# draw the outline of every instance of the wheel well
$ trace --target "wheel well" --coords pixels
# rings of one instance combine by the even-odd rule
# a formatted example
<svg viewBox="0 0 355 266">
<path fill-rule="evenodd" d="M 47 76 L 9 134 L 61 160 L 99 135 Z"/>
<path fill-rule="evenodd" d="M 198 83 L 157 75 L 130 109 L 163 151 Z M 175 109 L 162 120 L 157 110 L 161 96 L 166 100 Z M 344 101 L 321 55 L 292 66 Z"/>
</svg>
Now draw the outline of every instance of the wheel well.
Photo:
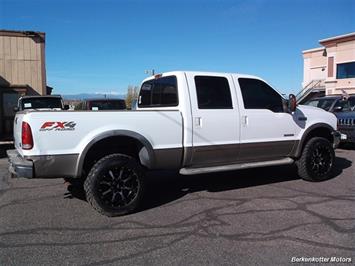
<svg viewBox="0 0 355 266">
<path fill-rule="evenodd" d="M 139 153 L 143 146 L 144 146 L 141 142 L 134 138 L 126 136 L 111 136 L 98 141 L 90 147 L 85 156 L 83 166 L 82 173 L 85 177 L 87 175 L 94 164 L 99 160 L 105 156 L 111 154 L 116 153 L 120 153 L 131 156 L 139 161 Z"/>
<path fill-rule="evenodd" d="M 326 139 L 331 142 L 333 142 L 333 137 L 331 133 L 330 129 L 323 127 L 319 127 L 314 129 L 308 133 L 304 142 L 304 144 L 308 142 L 308 140 L 314 137 L 322 137 Z"/>
<path fill-rule="evenodd" d="M 326 139 L 330 142 L 332 143 L 333 141 L 333 137 L 331 133 L 332 133 L 330 129 L 326 127 L 318 127 L 314 129 L 307 133 L 306 137 L 302 140 L 300 149 L 301 148 L 297 154 L 298 155 L 297 157 L 301 156 L 303 150 L 305 146 L 310 139 L 314 137 L 321 137 Z"/>
</svg>

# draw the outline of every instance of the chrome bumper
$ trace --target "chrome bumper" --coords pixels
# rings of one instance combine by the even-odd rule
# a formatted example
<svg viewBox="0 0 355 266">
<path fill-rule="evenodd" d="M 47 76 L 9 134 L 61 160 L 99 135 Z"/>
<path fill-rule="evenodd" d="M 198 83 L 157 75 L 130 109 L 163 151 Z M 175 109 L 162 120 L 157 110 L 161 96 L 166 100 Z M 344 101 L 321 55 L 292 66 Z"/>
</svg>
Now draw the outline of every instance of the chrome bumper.
<svg viewBox="0 0 355 266">
<path fill-rule="evenodd" d="M 34 167 L 33 166 L 33 162 L 29 160 L 27 160 L 20 156 L 16 149 L 12 149 L 14 150 L 7 150 L 7 154 L 9 163 L 9 172 L 12 174 L 16 177 L 33 178 L 33 171 Z"/>
</svg>

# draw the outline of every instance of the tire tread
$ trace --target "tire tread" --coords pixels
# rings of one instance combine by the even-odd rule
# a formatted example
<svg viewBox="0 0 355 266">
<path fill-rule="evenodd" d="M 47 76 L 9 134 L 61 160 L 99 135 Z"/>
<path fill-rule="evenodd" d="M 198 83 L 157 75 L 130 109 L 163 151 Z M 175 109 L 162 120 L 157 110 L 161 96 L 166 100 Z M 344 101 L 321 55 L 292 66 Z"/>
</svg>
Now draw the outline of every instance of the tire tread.
<svg viewBox="0 0 355 266">
<path fill-rule="evenodd" d="M 86 195 L 86 199 L 95 210 L 101 214 L 110 217 L 119 216 L 127 214 L 132 212 L 136 210 L 140 200 L 139 200 L 134 204 L 128 208 L 125 208 L 120 211 L 109 211 L 98 204 L 95 198 L 94 191 L 94 187 L 95 179 L 98 174 L 101 165 L 106 162 L 110 160 L 115 159 L 133 160 L 133 158 L 127 155 L 116 153 L 105 156 L 98 161 L 97 161 L 91 169 L 84 183 L 84 188 Z M 142 172 L 140 168 L 137 171 Z M 138 197 L 140 198 L 143 196 L 141 195 Z M 136 165 L 139 167 L 139 164 Z M 142 183 L 143 177 L 141 181 Z"/>
<path fill-rule="evenodd" d="M 308 169 L 307 168 L 307 164 L 308 154 L 312 148 L 312 147 L 315 143 L 320 141 L 325 142 L 326 142 L 331 146 L 330 142 L 326 139 L 321 137 L 312 137 L 306 144 L 302 152 L 301 156 L 297 162 L 298 174 L 302 179 L 309 181 L 321 181 L 328 178 L 331 171 L 323 177 L 321 178 L 315 177 L 310 174 Z M 334 163 L 334 149 L 332 154 L 333 160 L 333 165 Z"/>
</svg>

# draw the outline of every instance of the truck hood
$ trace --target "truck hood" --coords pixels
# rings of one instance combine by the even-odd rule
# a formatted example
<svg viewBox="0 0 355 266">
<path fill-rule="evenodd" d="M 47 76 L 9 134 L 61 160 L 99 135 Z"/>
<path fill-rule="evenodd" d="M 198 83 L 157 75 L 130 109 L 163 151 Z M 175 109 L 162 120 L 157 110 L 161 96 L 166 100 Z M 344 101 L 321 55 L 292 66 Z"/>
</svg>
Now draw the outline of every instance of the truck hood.
<svg viewBox="0 0 355 266">
<path fill-rule="evenodd" d="M 299 105 L 298 104 L 297 109 L 306 110 L 312 110 L 317 111 L 317 110 L 325 112 L 328 112 L 324 110 L 324 109 L 308 105 Z"/>
<path fill-rule="evenodd" d="M 306 105 L 298 105 L 295 113 L 298 118 L 302 117 L 306 117 L 307 119 L 307 126 L 311 126 L 312 124 L 321 123 L 327 124 L 333 128 L 335 131 L 337 128 L 337 120 L 336 116 L 332 113 L 324 110 L 320 108 Z"/>
</svg>

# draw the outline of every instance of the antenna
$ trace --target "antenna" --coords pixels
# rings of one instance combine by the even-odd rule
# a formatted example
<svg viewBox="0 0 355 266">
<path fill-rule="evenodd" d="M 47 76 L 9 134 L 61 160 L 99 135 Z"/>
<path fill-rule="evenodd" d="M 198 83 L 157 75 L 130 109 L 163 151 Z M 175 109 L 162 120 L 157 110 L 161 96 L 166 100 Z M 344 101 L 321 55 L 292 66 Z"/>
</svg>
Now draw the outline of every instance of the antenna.
<svg viewBox="0 0 355 266">
<path fill-rule="evenodd" d="M 149 75 L 154 76 L 155 74 L 155 70 L 153 69 L 149 70 L 145 70 L 144 73 Z"/>
</svg>

